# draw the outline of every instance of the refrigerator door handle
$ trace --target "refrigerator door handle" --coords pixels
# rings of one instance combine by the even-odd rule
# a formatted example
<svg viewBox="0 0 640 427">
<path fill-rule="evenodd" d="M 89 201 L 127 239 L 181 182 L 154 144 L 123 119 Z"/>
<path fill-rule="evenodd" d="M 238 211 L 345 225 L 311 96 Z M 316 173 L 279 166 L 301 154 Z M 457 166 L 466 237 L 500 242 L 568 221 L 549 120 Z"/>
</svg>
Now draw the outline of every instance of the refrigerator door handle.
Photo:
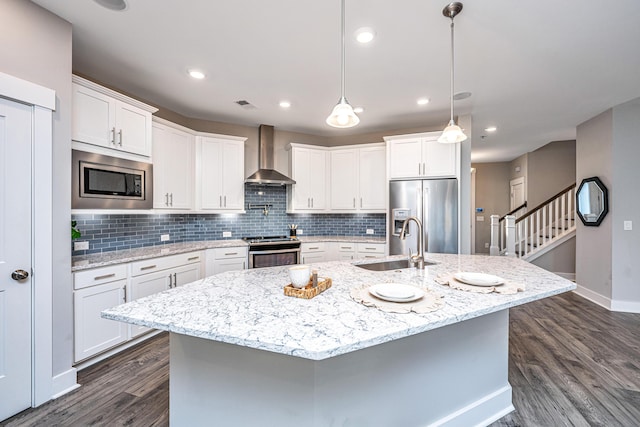
<svg viewBox="0 0 640 427">
<path fill-rule="evenodd" d="M 428 242 L 429 244 L 429 188 L 425 186 L 423 197 L 423 232 L 424 236 L 420 236 L 424 239 L 423 242 L 423 253 L 427 253 L 429 247 Z"/>
</svg>

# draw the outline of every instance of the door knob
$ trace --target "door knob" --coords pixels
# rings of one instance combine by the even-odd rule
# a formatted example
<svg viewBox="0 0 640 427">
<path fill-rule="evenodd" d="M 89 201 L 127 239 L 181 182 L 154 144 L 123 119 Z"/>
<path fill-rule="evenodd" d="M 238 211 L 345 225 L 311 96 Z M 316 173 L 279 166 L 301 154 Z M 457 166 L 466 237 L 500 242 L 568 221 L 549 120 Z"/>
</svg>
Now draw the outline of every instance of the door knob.
<svg viewBox="0 0 640 427">
<path fill-rule="evenodd" d="M 29 274 L 28 272 L 24 270 L 18 269 L 19 270 L 15 270 L 11 275 L 12 279 L 16 280 L 17 281 L 24 280 L 28 278 Z"/>
</svg>

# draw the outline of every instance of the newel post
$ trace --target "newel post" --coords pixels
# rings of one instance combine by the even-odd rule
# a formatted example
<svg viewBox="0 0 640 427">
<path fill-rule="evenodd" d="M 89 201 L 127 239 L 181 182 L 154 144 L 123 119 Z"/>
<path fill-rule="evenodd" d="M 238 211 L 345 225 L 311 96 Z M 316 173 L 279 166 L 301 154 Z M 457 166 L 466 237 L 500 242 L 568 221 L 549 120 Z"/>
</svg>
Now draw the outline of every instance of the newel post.
<svg viewBox="0 0 640 427">
<path fill-rule="evenodd" d="M 505 229 L 506 237 L 506 256 L 516 256 L 515 247 L 516 238 L 515 227 L 515 216 L 511 215 L 507 215 L 505 218 L 506 225 Z"/>
<path fill-rule="evenodd" d="M 499 223 L 499 215 L 491 215 L 491 227 L 490 250 L 490 255 L 495 256 L 499 255 L 500 251 L 500 242 L 499 235 L 500 237 L 499 228 L 500 224 Z"/>
</svg>

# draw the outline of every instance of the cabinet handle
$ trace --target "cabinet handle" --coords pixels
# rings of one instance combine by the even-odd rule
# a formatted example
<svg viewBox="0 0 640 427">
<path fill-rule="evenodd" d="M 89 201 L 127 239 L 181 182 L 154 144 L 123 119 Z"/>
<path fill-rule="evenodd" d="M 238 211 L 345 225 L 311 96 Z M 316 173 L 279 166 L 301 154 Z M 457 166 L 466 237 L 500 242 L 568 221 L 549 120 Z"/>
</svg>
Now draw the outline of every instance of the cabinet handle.
<svg viewBox="0 0 640 427">
<path fill-rule="evenodd" d="M 423 162 L 423 175 L 426 175 L 426 163 Z"/>
<path fill-rule="evenodd" d="M 228 206 L 227 205 L 226 200 L 226 194 L 224 197 L 224 207 Z"/>
<path fill-rule="evenodd" d="M 124 294 L 123 302 L 127 303 L 127 296 L 126 285 L 124 285 L 122 289 L 123 289 L 123 296 Z"/>
<path fill-rule="evenodd" d="M 419 176 L 422 175 L 421 170 L 421 165 L 422 167 L 421 163 L 418 163 L 419 168 L 417 169 L 419 169 L 418 174 Z"/>
<path fill-rule="evenodd" d="M 112 274 L 108 274 L 94 277 L 94 280 L 102 280 L 107 278 L 114 277 L 115 275 L 115 273 L 110 273 Z"/>
<path fill-rule="evenodd" d="M 219 207 L 220 207 L 224 206 L 222 204 L 222 195 L 220 195 L 219 198 Z"/>
<path fill-rule="evenodd" d="M 111 131 L 111 143 L 115 145 L 115 127 L 113 127 Z"/>
<path fill-rule="evenodd" d="M 198 260 L 199 258 L 199 256 L 194 256 L 196 257 L 192 257 L 188 258 L 188 261 Z"/>
<path fill-rule="evenodd" d="M 235 255 L 239 254 L 236 252 L 232 252 L 234 253 L 226 253 L 223 255 L 228 256 Z"/>
<path fill-rule="evenodd" d="M 315 250 L 319 249 L 319 247 L 309 247 L 308 250 Z"/>
<path fill-rule="evenodd" d="M 150 269 L 155 268 L 158 266 L 156 265 L 148 265 L 150 266 L 145 266 L 140 268 L 141 272 L 142 271 Z"/>
<path fill-rule="evenodd" d="M 357 207 L 356 206 L 356 199 L 354 196 L 353 201 L 353 208 Z"/>
<path fill-rule="evenodd" d="M 119 146 L 122 147 L 123 143 L 122 130 L 121 128 L 118 133 L 119 137 Z"/>
<path fill-rule="evenodd" d="M 307 207 L 309 208 L 311 207 L 310 200 L 312 199 L 308 198 L 307 201 Z"/>
<path fill-rule="evenodd" d="M 170 274 L 168 275 L 169 281 L 169 287 L 170 289 L 174 287 L 173 286 L 172 274 Z"/>
<path fill-rule="evenodd" d="M 314 199 L 312 196 L 311 201 L 311 206 L 313 209 L 314 205 Z"/>
<path fill-rule="evenodd" d="M 170 205 L 173 206 L 173 193 L 170 193 Z"/>
<path fill-rule="evenodd" d="M 168 206 L 169 206 L 169 198 L 168 200 L 169 193 L 166 193 L 165 196 L 165 205 Z"/>
<path fill-rule="evenodd" d="M 375 256 L 365 256 L 365 258 L 378 258 Z"/>
<path fill-rule="evenodd" d="M 361 196 L 360 201 L 360 208 L 364 207 L 363 206 L 363 200 Z"/>
<path fill-rule="evenodd" d="M 177 273 L 173 273 L 174 281 L 174 288 L 177 287 Z"/>
<path fill-rule="evenodd" d="M 375 250 L 376 248 L 367 247 L 367 248 L 364 249 L 366 250 Z"/>
</svg>

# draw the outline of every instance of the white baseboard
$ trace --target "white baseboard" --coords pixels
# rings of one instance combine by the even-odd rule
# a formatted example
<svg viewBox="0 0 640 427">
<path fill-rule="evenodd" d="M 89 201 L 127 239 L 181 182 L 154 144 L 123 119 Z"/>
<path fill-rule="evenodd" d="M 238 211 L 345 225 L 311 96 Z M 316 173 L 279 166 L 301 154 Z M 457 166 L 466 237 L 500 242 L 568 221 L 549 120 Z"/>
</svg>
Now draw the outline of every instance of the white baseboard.
<svg viewBox="0 0 640 427">
<path fill-rule="evenodd" d="M 512 396 L 512 387 L 508 385 L 483 398 L 469 404 L 455 412 L 430 424 L 430 427 L 443 426 L 477 425 L 480 426 L 489 425 L 514 411 L 515 409 L 511 402 Z M 488 413 L 492 414 L 481 423 L 475 422 L 480 414 L 486 414 Z"/>
<path fill-rule="evenodd" d="M 617 312 L 636 313 L 636 314 L 640 313 L 640 302 L 634 301 L 611 300 L 611 310 Z"/>
<path fill-rule="evenodd" d="M 76 389 L 80 387 L 80 384 L 77 384 L 77 371 L 74 367 L 64 372 L 53 377 L 52 380 L 53 387 L 52 388 L 53 394 L 50 399 L 55 399 Z"/>
<path fill-rule="evenodd" d="M 110 349 L 106 351 L 86 360 L 81 361 L 74 365 L 77 370 L 81 370 L 93 365 L 106 359 L 129 348 L 134 346 L 141 342 L 154 336 L 164 331 L 161 330 L 152 330 L 148 332 L 125 343 Z"/>
</svg>

